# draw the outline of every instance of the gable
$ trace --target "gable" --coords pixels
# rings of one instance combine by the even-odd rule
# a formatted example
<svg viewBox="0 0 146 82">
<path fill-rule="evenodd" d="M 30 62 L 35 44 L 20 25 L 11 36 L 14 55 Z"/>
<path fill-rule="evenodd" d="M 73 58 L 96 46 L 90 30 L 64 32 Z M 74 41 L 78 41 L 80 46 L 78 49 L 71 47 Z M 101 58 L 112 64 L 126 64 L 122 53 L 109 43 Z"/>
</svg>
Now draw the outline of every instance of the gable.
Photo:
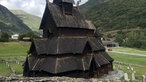
<svg viewBox="0 0 146 82">
<path fill-rule="evenodd" d="M 50 13 L 50 16 L 53 18 L 51 19 L 47 19 L 55 22 L 55 26 L 59 28 L 63 27 L 64 29 L 64 27 L 69 28 L 78 28 L 91 29 L 95 29 L 95 27 L 89 27 L 89 25 L 85 20 L 83 16 L 81 14 L 77 8 L 73 8 L 73 12 L 72 15 L 67 15 L 63 14 L 62 9 L 57 5 L 52 3 L 48 3 L 46 7 L 44 15 L 42 20 L 43 20 L 41 24 L 41 26 L 46 25 L 42 23 L 46 21 L 44 20 L 48 20 L 44 17 L 46 17 L 46 15 Z M 41 27 L 40 27 L 41 29 L 43 28 Z M 49 13 L 47 13 L 48 11 Z"/>
<path fill-rule="evenodd" d="M 55 23 L 49 9 L 48 10 L 48 6 L 46 6 L 42 19 L 40 26 L 39 30 L 40 29 L 44 29 L 55 28 L 55 26 L 56 28 Z"/>
</svg>

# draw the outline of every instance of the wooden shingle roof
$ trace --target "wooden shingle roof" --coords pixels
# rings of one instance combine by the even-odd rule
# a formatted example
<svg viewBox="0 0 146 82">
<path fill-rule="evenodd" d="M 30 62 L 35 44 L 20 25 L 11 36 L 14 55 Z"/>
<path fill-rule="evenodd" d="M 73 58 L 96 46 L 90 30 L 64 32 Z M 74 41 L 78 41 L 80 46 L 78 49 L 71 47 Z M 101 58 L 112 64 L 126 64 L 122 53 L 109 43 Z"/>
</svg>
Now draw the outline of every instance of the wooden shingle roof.
<svg viewBox="0 0 146 82">
<path fill-rule="evenodd" d="M 62 8 L 61 8 L 57 5 L 53 3 L 48 3 L 46 7 L 45 11 L 48 12 L 48 16 L 50 13 L 50 15 L 52 19 L 46 19 L 47 15 L 45 14 L 44 13 L 45 17 L 43 17 L 42 22 L 40 28 L 41 29 L 43 29 L 43 25 L 44 27 L 43 22 L 44 24 L 45 20 L 51 20 L 55 22 L 55 26 L 59 28 L 63 27 L 64 28 L 80 28 L 87 29 L 91 29 L 95 30 L 95 26 L 90 22 L 92 21 L 86 21 L 78 9 L 75 7 L 73 9 L 72 15 L 67 15 L 62 12 Z"/>
<path fill-rule="evenodd" d="M 63 38 L 59 37 L 54 37 L 56 38 L 48 39 L 40 39 L 42 40 L 38 39 L 34 40 L 31 46 L 31 49 L 30 49 L 29 53 L 32 53 L 30 52 L 35 50 L 30 50 L 32 49 L 36 49 L 37 55 L 45 54 L 48 55 L 64 54 L 68 53 L 79 54 L 83 53 L 85 46 L 86 48 L 87 42 L 91 48 L 90 52 L 91 51 L 103 50 L 105 49 L 101 44 L 96 38 L 93 38 L 87 39 L 87 37 L 74 38 L 70 37 L 72 38 L 68 37 L 68 38 L 61 37 Z"/>
<path fill-rule="evenodd" d="M 79 57 L 80 56 L 74 56 L 72 55 L 64 57 L 59 57 L 57 58 L 53 56 L 46 56 L 43 58 L 44 57 L 38 58 L 34 58 L 36 57 L 31 55 L 28 59 L 29 65 L 29 70 L 38 71 L 44 71 L 55 74 L 60 73 L 62 73 L 68 71 L 80 70 L 84 71 L 89 70 L 91 65 L 91 61 L 95 61 L 96 65 L 95 63 L 96 67 L 100 67 L 104 65 L 109 64 L 109 61 L 100 54 L 92 54 L 88 55 L 83 55 Z"/>
<path fill-rule="evenodd" d="M 65 2 L 68 3 L 72 3 L 73 5 L 74 1 L 75 0 L 54 0 L 54 2 L 59 3 Z M 48 2 L 48 1 L 47 0 L 47 2 Z"/>
</svg>

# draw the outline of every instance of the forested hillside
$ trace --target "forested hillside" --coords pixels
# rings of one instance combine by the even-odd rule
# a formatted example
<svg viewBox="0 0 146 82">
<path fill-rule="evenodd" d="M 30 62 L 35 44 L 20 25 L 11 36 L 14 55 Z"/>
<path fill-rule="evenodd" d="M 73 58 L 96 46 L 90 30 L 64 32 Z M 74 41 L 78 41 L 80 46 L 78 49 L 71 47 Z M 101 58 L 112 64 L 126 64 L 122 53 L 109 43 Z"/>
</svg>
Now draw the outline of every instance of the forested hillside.
<svg viewBox="0 0 146 82">
<path fill-rule="evenodd" d="M 103 37 L 111 38 L 115 41 L 117 42 L 122 46 L 130 47 L 135 48 L 139 48 L 146 49 L 146 12 L 146 0 L 89 0 L 88 2 L 80 7 L 82 13 L 85 14 L 86 18 L 90 19 L 93 22 L 96 27 L 102 31 Z"/>
<path fill-rule="evenodd" d="M 21 21 L 23 20 L 21 20 L 12 13 L 6 8 L 4 6 L 0 5 L 0 31 L 7 32 L 8 34 L 21 33 L 19 34 L 24 33 L 31 32 L 31 29 L 26 25 Z"/>
<path fill-rule="evenodd" d="M 146 28 L 146 10 L 146 0 L 105 0 L 107 1 L 101 0 L 89 0 L 88 2 L 80 7 L 82 12 L 85 14 L 88 19 L 91 19 L 96 26 L 97 27 L 101 29 L 106 31 L 113 30 L 121 29 L 140 28 Z M 101 1 L 103 2 L 100 2 Z"/>
<path fill-rule="evenodd" d="M 23 21 L 23 23 L 24 23 L 30 27 L 33 31 L 38 31 L 39 29 L 40 24 L 41 20 L 41 18 L 37 16 L 32 15 L 21 10 L 12 10 L 10 11 Z"/>
<path fill-rule="evenodd" d="M 100 4 L 110 1 L 108 0 L 88 0 L 86 3 L 80 6 L 81 11 L 86 13 L 89 9 L 93 9 L 91 8 L 93 7 Z"/>
</svg>

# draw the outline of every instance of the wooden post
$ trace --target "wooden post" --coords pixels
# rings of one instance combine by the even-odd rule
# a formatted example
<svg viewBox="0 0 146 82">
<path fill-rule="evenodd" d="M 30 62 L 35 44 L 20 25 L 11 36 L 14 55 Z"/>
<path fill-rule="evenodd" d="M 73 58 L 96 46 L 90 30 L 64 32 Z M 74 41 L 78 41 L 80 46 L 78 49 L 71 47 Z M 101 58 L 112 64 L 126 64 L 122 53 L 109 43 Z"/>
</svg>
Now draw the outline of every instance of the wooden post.
<svg viewBox="0 0 146 82">
<path fill-rule="evenodd" d="M 144 74 L 142 77 L 142 82 L 146 82 L 146 76 Z"/>
<path fill-rule="evenodd" d="M 132 82 L 135 82 L 136 81 L 135 74 L 133 71 L 132 76 Z"/>
<path fill-rule="evenodd" d="M 127 82 L 129 82 L 128 74 L 126 73 L 124 73 L 124 80 Z"/>
</svg>

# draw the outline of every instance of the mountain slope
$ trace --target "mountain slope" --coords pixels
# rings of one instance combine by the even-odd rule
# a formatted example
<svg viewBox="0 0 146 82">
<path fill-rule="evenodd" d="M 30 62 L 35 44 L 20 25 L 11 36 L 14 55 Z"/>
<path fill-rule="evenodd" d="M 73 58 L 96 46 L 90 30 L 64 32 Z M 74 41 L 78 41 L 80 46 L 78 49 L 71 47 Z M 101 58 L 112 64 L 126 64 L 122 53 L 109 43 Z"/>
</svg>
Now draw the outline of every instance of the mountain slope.
<svg viewBox="0 0 146 82">
<path fill-rule="evenodd" d="M 19 18 L 27 25 L 34 31 L 38 31 L 39 29 L 40 24 L 41 20 L 41 18 L 40 17 L 29 14 L 21 10 L 11 10 L 11 12 L 17 16 Z"/>
<path fill-rule="evenodd" d="M 80 8 L 82 11 L 82 12 L 86 12 L 90 9 L 92 9 L 92 7 L 93 7 L 100 4 L 110 1 L 108 0 L 88 0 L 85 4 L 81 5 Z"/>
<path fill-rule="evenodd" d="M 146 28 L 146 14 L 145 16 L 146 10 L 146 0 L 110 0 L 103 3 L 99 3 L 95 5 L 92 6 L 92 5 L 88 3 L 94 0 L 90 0 L 85 4 L 82 6 L 87 5 L 91 5 L 91 7 L 86 9 L 86 12 L 82 7 L 81 5 L 81 11 L 85 14 L 87 15 L 85 16 L 89 18 L 87 19 L 91 19 L 95 25 L 101 29 L 109 31 L 110 30 L 124 29 L 139 28 Z M 95 4 L 95 1 L 94 2 Z"/>
<path fill-rule="evenodd" d="M 29 32 L 32 30 L 26 25 L 17 17 L 6 8 L 4 6 L 0 5 L 0 30 L 6 32 L 10 34 L 17 33 L 24 33 Z"/>
</svg>

